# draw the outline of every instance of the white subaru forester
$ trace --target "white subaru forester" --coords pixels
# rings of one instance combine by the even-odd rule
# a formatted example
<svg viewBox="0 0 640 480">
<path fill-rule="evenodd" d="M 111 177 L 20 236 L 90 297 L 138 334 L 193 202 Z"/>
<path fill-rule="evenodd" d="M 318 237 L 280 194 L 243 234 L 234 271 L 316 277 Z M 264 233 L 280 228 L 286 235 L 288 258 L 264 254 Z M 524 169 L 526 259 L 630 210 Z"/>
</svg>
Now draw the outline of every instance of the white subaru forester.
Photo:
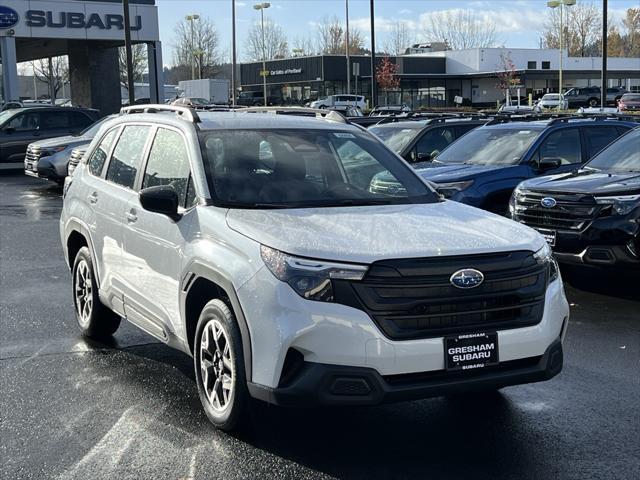
<svg viewBox="0 0 640 480">
<path fill-rule="evenodd" d="M 544 239 L 532 229 L 484 211 L 441 199 L 410 167 L 372 135 L 332 113 L 299 110 L 198 113 L 183 107 L 147 106 L 126 108 L 118 118 L 105 123 L 73 175 L 66 180 L 60 230 L 65 254 L 73 274 L 73 292 L 78 324 L 85 335 L 99 339 L 114 334 L 122 316 L 154 337 L 193 356 L 198 389 L 206 414 L 216 426 L 229 431 L 243 419 L 251 397 L 280 405 L 362 405 L 489 389 L 549 379 L 560 372 L 563 360 L 562 343 L 570 314 L 557 266 Z M 388 188 L 370 189 L 371 179 L 382 172 L 393 179 Z"/>
</svg>

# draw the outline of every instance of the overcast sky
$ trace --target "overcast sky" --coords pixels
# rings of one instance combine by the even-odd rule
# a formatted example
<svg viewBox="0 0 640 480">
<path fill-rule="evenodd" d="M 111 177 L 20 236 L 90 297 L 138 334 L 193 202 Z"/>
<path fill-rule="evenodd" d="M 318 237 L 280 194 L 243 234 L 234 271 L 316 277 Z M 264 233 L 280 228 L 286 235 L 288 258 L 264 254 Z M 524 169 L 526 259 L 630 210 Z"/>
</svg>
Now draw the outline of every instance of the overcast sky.
<svg viewBox="0 0 640 480">
<path fill-rule="evenodd" d="M 397 20 L 405 22 L 417 41 L 423 40 L 421 35 L 430 12 L 454 9 L 470 9 L 477 12 L 479 18 L 493 18 L 496 22 L 499 43 L 511 47 L 537 48 L 546 11 L 546 0 L 495 0 L 491 1 L 469 0 L 376 0 L 376 42 L 379 47 L 385 44 L 385 37 L 392 23 Z M 164 64 L 171 64 L 173 58 L 174 30 L 177 20 L 190 13 L 197 13 L 211 18 L 219 32 L 224 53 L 230 58 L 231 44 L 231 0 L 155 0 L 159 10 L 161 39 L 163 43 Z M 271 0 L 271 8 L 265 11 L 266 16 L 283 27 L 290 39 L 306 35 L 316 39 L 315 24 L 325 16 L 338 15 L 343 21 L 345 16 L 345 0 Z M 249 0 L 236 0 L 238 58 L 243 59 L 246 34 L 251 23 L 259 20 L 259 13 L 251 7 L 256 2 Z M 369 44 L 369 0 L 349 0 L 350 24 L 360 29 Z M 609 0 L 609 15 L 618 21 L 627 8 L 638 7 L 638 0 Z M 602 0 L 594 0 L 594 4 L 601 5 Z"/>
</svg>

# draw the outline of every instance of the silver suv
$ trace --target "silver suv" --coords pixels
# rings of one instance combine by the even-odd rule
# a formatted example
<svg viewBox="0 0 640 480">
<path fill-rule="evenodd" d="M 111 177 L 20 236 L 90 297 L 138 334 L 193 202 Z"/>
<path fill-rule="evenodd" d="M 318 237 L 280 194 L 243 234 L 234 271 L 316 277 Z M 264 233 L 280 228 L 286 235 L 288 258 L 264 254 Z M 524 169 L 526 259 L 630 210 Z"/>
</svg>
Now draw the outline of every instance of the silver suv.
<svg viewBox="0 0 640 480">
<path fill-rule="evenodd" d="M 65 183 L 60 230 L 65 254 L 72 273 L 74 303 L 79 327 L 85 335 L 99 339 L 113 335 L 123 317 L 165 343 L 192 355 L 199 394 L 208 418 L 221 429 L 233 429 L 242 418 L 250 397 L 281 405 L 365 405 L 540 381 L 556 376 L 562 368 L 562 343 L 570 314 L 558 269 L 544 238 L 528 227 L 468 206 L 441 199 L 410 167 L 373 135 L 345 121 L 338 113 L 289 108 L 238 112 L 197 113 L 185 107 L 137 106 L 124 109 L 121 116 L 106 123 L 87 150 L 86 156 Z M 371 191 L 372 179 L 382 173 L 400 188 L 383 192 Z"/>
</svg>

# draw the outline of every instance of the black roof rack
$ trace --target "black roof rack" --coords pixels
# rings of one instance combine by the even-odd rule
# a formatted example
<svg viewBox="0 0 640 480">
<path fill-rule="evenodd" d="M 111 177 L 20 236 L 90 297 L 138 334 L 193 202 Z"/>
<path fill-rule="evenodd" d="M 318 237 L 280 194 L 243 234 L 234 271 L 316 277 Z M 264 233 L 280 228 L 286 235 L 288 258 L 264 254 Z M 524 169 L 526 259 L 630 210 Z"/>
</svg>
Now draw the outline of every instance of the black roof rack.
<svg viewBox="0 0 640 480">
<path fill-rule="evenodd" d="M 172 112 L 175 113 L 182 118 L 193 123 L 200 123 L 201 121 L 196 111 L 188 107 L 182 106 L 145 104 L 143 105 L 135 105 L 121 108 L 120 115 L 142 113 L 168 113 Z"/>
</svg>

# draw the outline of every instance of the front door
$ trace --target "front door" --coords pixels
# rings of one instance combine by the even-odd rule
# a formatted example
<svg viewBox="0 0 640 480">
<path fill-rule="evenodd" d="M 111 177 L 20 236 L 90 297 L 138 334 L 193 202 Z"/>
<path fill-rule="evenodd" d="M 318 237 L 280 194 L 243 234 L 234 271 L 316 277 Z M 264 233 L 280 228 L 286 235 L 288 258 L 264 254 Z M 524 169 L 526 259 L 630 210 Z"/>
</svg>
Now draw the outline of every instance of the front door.
<svg viewBox="0 0 640 480">
<path fill-rule="evenodd" d="M 156 130 L 145 169 L 139 183 L 141 189 L 156 186 L 172 186 L 179 196 L 181 218 L 177 221 L 164 215 L 144 210 L 137 196 L 131 199 L 127 206 L 126 213 L 127 222 L 124 228 L 123 261 L 126 282 L 125 309 L 127 318 L 156 337 L 167 340 L 170 333 L 181 337 L 179 301 L 181 275 L 184 268 L 184 249 L 195 214 L 195 195 L 190 173 L 189 155 L 184 137 L 179 131 L 163 127 Z"/>
</svg>

